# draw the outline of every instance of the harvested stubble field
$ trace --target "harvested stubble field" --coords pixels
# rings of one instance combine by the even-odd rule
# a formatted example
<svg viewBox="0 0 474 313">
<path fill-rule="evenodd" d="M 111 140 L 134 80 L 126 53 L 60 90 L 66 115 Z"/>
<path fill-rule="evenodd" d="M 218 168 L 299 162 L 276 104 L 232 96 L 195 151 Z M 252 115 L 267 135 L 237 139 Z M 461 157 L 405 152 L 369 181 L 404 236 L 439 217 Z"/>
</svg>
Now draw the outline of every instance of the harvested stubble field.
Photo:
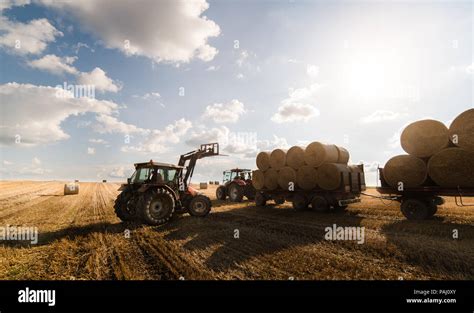
<svg viewBox="0 0 474 313">
<path fill-rule="evenodd" d="M 186 215 L 176 218 L 169 224 L 158 227 L 122 224 L 112 211 L 119 184 L 109 183 L 80 183 L 80 195 L 62 196 L 63 183 L 59 182 L 0 182 L 0 226 L 10 225 L 35 226 L 39 228 L 39 241 L 36 246 L 11 241 L 0 243 L 0 280 L 21 279 L 138 279 L 252 279 L 342 279 L 474 279 L 474 208 L 457 208 L 450 197 L 434 219 L 421 222 L 408 221 L 403 218 L 396 203 L 385 203 L 365 196 L 362 203 L 350 206 L 345 214 L 318 214 L 311 212 L 294 212 L 288 204 L 257 209 L 251 201 L 237 204 L 214 200 L 215 185 L 205 191 L 213 200 L 213 211 L 207 218 L 197 218 Z M 354 241 L 324 241 L 324 229 L 334 223 L 340 226 L 365 226 L 365 244 L 358 244 Z M 459 230 L 459 240 L 452 239 L 453 228 Z M 236 228 L 240 233 L 240 239 L 233 238 Z M 130 239 L 123 236 L 126 229 L 130 230 Z"/>
</svg>

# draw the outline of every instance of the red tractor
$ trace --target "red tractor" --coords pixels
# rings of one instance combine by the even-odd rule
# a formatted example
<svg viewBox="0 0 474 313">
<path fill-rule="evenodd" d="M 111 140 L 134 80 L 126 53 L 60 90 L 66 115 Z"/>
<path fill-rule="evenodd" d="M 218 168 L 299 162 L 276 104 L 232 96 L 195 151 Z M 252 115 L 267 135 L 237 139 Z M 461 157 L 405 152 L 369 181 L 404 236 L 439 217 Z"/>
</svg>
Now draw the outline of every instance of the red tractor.
<svg viewBox="0 0 474 313">
<path fill-rule="evenodd" d="M 256 191 L 252 184 L 252 171 L 249 169 L 244 169 L 234 168 L 236 169 L 227 170 L 223 172 L 223 185 L 219 186 L 216 191 L 216 198 L 220 200 L 226 200 L 227 195 L 231 201 L 236 202 L 241 202 L 244 196 L 250 200 L 254 200 Z"/>
</svg>

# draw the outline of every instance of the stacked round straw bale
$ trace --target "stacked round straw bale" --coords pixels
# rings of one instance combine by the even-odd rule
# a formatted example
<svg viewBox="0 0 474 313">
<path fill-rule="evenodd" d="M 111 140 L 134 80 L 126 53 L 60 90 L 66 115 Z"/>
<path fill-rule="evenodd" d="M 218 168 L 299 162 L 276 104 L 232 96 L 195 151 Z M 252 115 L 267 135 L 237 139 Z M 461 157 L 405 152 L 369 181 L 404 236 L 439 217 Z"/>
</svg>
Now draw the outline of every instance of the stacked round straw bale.
<svg viewBox="0 0 474 313">
<path fill-rule="evenodd" d="M 253 186 L 258 190 L 263 189 L 274 190 L 279 189 L 288 190 L 290 186 L 306 190 L 311 190 L 319 187 L 326 190 L 334 190 L 340 187 L 341 183 L 341 172 L 349 172 L 351 171 L 347 164 L 349 160 L 349 153 L 345 148 L 334 145 L 317 142 L 313 142 L 306 147 L 298 146 L 294 146 L 287 150 L 283 149 L 276 149 L 270 152 L 266 151 L 261 152 L 257 155 L 256 162 L 258 170 L 254 171 L 252 178 Z"/>
<path fill-rule="evenodd" d="M 383 174 L 386 181 L 391 187 L 399 187 L 402 182 L 404 188 L 410 188 L 435 184 L 442 187 L 451 188 L 463 187 L 468 188 L 474 188 L 474 108 L 462 113 L 454 119 L 449 128 L 439 121 L 427 119 L 414 122 L 407 126 L 403 131 L 400 139 L 402 148 L 409 154 L 399 155 L 392 158 L 385 164 Z"/>
</svg>

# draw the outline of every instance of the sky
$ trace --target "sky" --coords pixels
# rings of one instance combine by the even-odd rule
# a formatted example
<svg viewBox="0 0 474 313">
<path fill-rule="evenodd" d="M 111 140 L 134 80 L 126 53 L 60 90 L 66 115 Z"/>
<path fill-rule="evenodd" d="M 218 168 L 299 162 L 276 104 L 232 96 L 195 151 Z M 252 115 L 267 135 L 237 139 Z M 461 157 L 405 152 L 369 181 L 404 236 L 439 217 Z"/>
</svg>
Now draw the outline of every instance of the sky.
<svg viewBox="0 0 474 313">
<path fill-rule="evenodd" d="M 237 167 L 254 169 L 257 152 L 320 141 L 347 147 L 353 164 L 365 163 L 367 184 L 377 184 L 376 169 L 393 156 L 404 153 L 398 139 L 405 125 L 420 119 L 433 118 L 448 124 L 460 113 L 473 107 L 473 27 L 474 3 L 470 1 L 197 1 L 127 1 L 123 0 L 79 1 L 0 1 L 0 179 L 123 181 L 132 174 L 134 163 L 151 160 L 177 164 L 180 155 L 197 148 L 203 143 L 220 142 L 222 156 L 199 160 L 192 182 L 222 180 L 222 170 Z"/>
</svg>

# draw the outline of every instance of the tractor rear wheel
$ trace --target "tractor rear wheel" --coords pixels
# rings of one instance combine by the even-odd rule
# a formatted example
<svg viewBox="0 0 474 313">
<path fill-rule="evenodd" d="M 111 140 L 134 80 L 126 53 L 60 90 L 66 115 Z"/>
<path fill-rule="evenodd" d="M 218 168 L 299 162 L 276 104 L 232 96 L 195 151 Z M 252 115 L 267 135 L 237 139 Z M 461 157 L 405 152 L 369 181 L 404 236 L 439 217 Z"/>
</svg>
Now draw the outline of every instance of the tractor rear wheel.
<svg viewBox="0 0 474 313">
<path fill-rule="evenodd" d="M 144 199 L 144 203 L 141 212 L 141 216 L 144 222 L 150 225 L 160 225 L 164 224 L 170 220 L 173 215 L 175 206 L 174 198 L 169 191 L 163 188 L 159 188 L 156 190 L 148 191 Z"/>
<path fill-rule="evenodd" d="M 136 216 L 136 203 L 131 203 L 132 199 L 131 200 L 132 196 L 131 193 L 126 191 L 124 191 L 118 195 L 115 201 L 114 206 L 114 210 L 117 217 L 121 220 L 125 222 L 134 220 Z"/>
<path fill-rule="evenodd" d="M 227 197 L 226 190 L 225 186 L 219 186 L 216 190 L 216 198 L 219 200 L 226 200 Z"/>
<path fill-rule="evenodd" d="M 198 195 L 194 197 L 191 199 L 188 210 L 190 214 L 190 215 L 198 217 L 203 217 L 209 214 L 211 210 L 211 206 L 212 206 L 210 199 L 206 196 L 202 195 Z"/>
<path fill-rule="evenodd" d="M 239 185 L 235 183 L 234 183 L 229 186 L 229 197 L 231 201 L 236 202 L 240 202 L 242 201 L 244 192 L 242 187 Z"/>
</svg>

